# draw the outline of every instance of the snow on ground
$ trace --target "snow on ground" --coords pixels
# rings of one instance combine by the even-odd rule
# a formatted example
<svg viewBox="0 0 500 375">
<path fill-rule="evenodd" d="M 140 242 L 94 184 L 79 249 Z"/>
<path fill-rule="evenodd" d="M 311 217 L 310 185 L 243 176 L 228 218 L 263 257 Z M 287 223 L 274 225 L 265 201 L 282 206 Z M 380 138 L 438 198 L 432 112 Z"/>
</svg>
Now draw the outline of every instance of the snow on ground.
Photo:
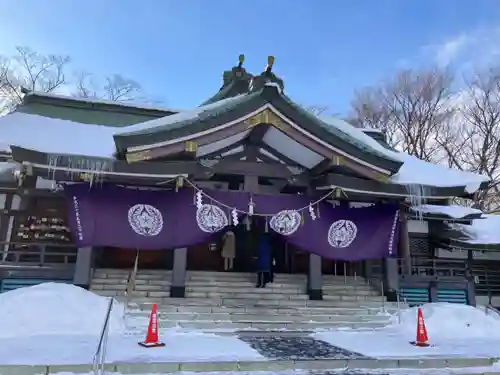
<svg viewBox="0 0 500 375">
<path fill-rule="evenodd" d="M 413 346 L 409 343 L 416 340 L 417 323 L 417 308 L 412 308 L 402 311 L 400 318 L 397 313 L 391 318 L 391 323 L 385 328 L 362 332 L 350 331 L 320 332 L 313 334 L 314 338 L 369 356 L 381 358 L 456 356 L 465 357 L 500 357 L 500 317 L 496 314 L 486 314 L 484 309 L 463 305 L 443 303 L 433 303 L 422 306 L 430 343 L 433 347 L 419 348 Z"/>
<path fill-rule="evenodd" d="M 98 343 L 108 305 L 109 299 L 72 285 L 55 283 L 46 283 L 0 294 L 0 364 L 80 364 L 91 363 Z M 160 332 L 161 339 L 167 344 L 164 348 L 142 348 L 138 344 L 144 337 L 125 336 L 126 330 L 123 304 L 116 303 L 111 315 L 107 355 L 107 361 L 133 362 L 210 361 L 249 360 L 266 360 L 247 344 L 234 337 L 228 337 L 199 333 L 184 333 L 174 330 Z"/>
<path fill-rule="evenodd" d="M 23 337 L 34 335 L 65 335 L 69 334 L 96 335 L 100 334 L 110 298 L 104 298 L 86 290 L 72 285 L 61 283 L 46 283 L 30 287 L 17 289 L 9 292 L 0 294 L 0 338 Z M 124 306 L 116 302 L 110 318 L 110 334 L 121 334 L 125 333 L 124 316 Z"/>
<path fill-rule="evenodd" d="M 494 371 L 498 371 L 498 366 L 493 366 L 489 367 L 483 367 L 458 369 L 420 369 L 418 370 L 402 369 L 332 369 L 327 371 L 321 370 L 313 371 L 302 370 L 276 371 L 254 371 L 250 372 L 244 371 L 230 372 L 226 371 L 220 372 L 176 372 L 175 375 L 332 375 L 336 374 L 341 375 L 436 375 L 469 374 L 479 374 L 490 373 Z M 61 372 L 57 375 L 73 375 L 73 373 Z M 119 373 L 107 372 L 106 375 L 120 375 Z M 159 374 L 140 374 L 143 375 L 161 375 Z M 88 373 L 83 375 L 94 375 L 94 373 Z"/>
<path fill-rule="evenodd" d="M 500 244 L 500 215 L 487 214 L 483 214 L 482 218 L 473 220 L 471 225 L 453 223 L 447 224 L 452 228 L 461 231 L 467 237 L 463 239 L 463 241 L 471 244 Z"/>
<path fill-rule="evenodd" d="M 106 362 L 144 362 L 199 362 L 222 361 L 263 361 L 267 360 L 241 340 L 231 336 L 219 336 L 214 334 L 192 333 L 183 333 L 172 331 L 160 332 L 160 338 L 167 346 L 156 348 L 143 348 L 137 344 L 145 337 L 129 336 L 109 336 L 106 354 Z M 5 365 L 23 364 L 27 365 L 46 364 L 91 364 L 98 342 L 99 336 L 71 335 L 42 335 L 37 336 L 13 338 L 4 340 L 0 339 L 0 364 Z"/>
</svg>

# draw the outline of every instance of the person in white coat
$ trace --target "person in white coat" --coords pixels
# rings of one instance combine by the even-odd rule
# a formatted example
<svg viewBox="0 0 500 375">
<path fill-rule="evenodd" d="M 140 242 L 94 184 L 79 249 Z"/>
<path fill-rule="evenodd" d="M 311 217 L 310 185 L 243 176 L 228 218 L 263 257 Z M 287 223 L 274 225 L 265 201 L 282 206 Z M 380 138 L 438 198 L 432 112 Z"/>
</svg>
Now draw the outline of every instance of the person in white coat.
<svg viewBox="0 0 500 375">
<path fill-rule="evenodd" d="M 230 230 L 224 234 L 223 239 L 223 243 L 221 255 L 224 260 L 224 270 L 227 271 L 232 270 L 234 266 L 235 252 L 235 234 Z"/>
</svg>

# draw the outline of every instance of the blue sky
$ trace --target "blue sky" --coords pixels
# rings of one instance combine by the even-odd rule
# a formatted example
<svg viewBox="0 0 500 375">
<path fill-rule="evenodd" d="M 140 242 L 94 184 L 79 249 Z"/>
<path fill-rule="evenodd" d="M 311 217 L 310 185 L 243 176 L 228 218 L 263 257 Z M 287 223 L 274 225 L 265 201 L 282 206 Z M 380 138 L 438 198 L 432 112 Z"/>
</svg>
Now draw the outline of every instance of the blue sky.
<svg viewBox="0 0 500 375">
<path fill-rule="evenodd" d="M 480 65 L 495 59 L 500 49 L 500 8 L 498 0 L 287 0 L 56 0 L 3 0 L 0 16 L 0 54 L 11 54 L 16 45 L 29 46 L 39 51 L 71 55 L 76 67 L 99 74 L 121 73 L 140 82 L 148 93 L 162 98 L 168 106 L 178 108 L 193 108 L 220 88 L 222 71 L 233 67 L 240 52 L 246 55 L 245 67 L 253 73 L 261 73 L 269 54 L 276 56 L 274 72 L 285 80 L 287 94 L 301 104 L 328 106 L 332 112 L 346 113 L 354 89 L 377 82 L 405 66 L 416 66 L 433 63 L 451 64 L 458 69 Z"/>
</svg>

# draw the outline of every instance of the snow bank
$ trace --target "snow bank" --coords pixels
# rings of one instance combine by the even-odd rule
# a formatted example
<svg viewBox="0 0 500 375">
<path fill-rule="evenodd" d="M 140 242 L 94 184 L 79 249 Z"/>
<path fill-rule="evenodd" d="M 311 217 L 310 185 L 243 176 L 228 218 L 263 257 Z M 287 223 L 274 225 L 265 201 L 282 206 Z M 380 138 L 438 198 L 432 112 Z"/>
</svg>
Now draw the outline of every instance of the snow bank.
<svg viewBox="0 0 500 375">
<path fill-rule="evenodd" d="M 500 339 L 500 316 L 497 314 L 486 314 L 484 308 L 478 308 L 466 305 L 453 304 L 447 303 L 432 303 L 421 306 L 430 341 L 440 340 L 477 338 Z M 401 311 L 401 324 L 399 324 L 399 318 L 397 313 L 392 316 L 391 324 L 385 329 L 394 330 L 407 337 L 414 339 L 416 333 L 418 308 L 414 307 Z"/>
<path fill-rule="evenodd" d="M 67 334 L 100 335 L 109 299 L 72 285 L 60 283 L 46 283 L 35 286 L 23 288 L 0 294 L 0 337 L 14 337 L 34 335 L 63 335 Z M 124 309 L 123 305 L 116 303 L 111 314 L 109 332 L 111 334 L 121 334 L 125 333 Z"/>
<path fill-rule="evenodd" d="M 400 325 L 397 314 L 393 314 L 390 325 L 383 328 L 366 331 L 342 331 L 320 332 L 313 334 L 315 338 L 343 348 L 375 358 L 400 358 L 451 357 L 465 358 L 480 357 L 500 357 L 500 316 L 494 313 L 487 315 L 484 309 L 476 308 L 470 306 L 444 303 L 433 303 L 422 306 L 424 318 L 431 346 L 426 348 L 415 347 L 409 343 L 416 340 L 417 326 L 417 308 L 412 308 L 402 311 Z"/>
</svg>

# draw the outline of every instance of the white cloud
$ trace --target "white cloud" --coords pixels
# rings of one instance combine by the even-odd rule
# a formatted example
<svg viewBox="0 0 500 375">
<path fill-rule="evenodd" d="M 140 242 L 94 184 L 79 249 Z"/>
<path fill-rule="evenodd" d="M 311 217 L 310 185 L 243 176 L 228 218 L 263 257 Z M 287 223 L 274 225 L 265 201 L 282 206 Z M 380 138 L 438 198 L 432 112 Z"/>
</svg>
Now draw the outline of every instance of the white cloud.
<svg viewBox="0 0 500 375">
<path fill-rule="evenodd" d="M 462 34 L 449 40 L 436 47 L 436 54 L 435 58 L 437 63 L 441 66 L 447 66 L 453 61 L 466 49 L 469 44 L 473 42 L 473 38 L 466 34 Z"/>
<path fill-rule="evenodd" d="M 454 36 L 449 37 L 437 43 L 426 46 L 422 49 L 423 56 L 427 59 L 431 59 L 437 64 L 444 67 L 452 65 L 460 70 L 463 69 L 479 67 L 492 63 L 500 54 L 500 25 L 493 27 L 482 27 L 468 32 L 464 32 Z"/>
</svg>

